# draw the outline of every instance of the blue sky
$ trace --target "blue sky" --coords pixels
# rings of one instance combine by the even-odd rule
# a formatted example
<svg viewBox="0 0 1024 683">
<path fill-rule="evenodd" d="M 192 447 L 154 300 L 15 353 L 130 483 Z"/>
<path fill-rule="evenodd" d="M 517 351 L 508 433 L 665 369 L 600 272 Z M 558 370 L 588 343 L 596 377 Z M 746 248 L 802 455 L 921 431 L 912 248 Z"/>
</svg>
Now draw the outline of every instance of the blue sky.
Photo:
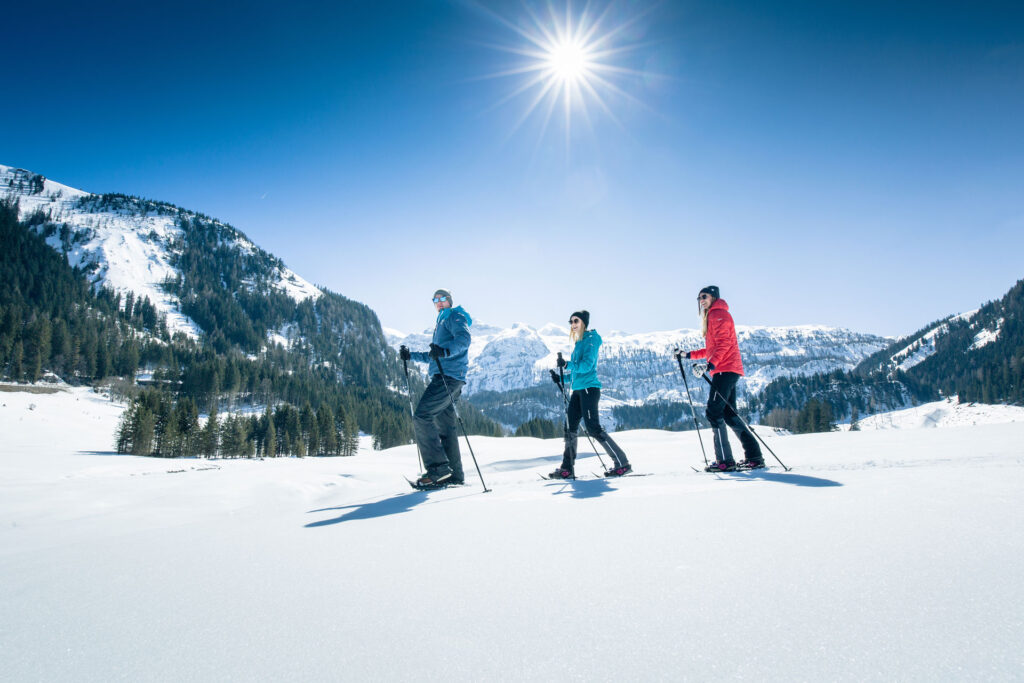
<svg viewBox="0 0 1024 683">
<path fill-rule="evenodd" d="M 385 2 L 257 3 L 241 6 L 123 3 L 21 6 L 5 10 L 5 75 L 0 84 L 0 163 L 23 167 L 84 190 L 133 194 L 169 201 L 228 221 L 309 280 L 372 306 L 385 325 L 412 332 L 433 325 L 432 290 L 445 285 L 477 319 L 496 324 L 562 322 L 577 308 L 589 308 L 594 328 L 639 331 L 696 326 L 694 297 L 700 286 L 718 284 L 741 325 L 828 324 L 882 334 L 907 334 L 929 322 L 1000 296 L 1024 274 L 1024 13 L 1011 3 L 787 2 L 662 2 L 572 3 L 569 16 L 599 16 L 617 52 L 601 62 L 627 70 L 611 78 L 617 90 L 598 88 L 606 107 L 575 108 L 567 131 L 559 108 L 545 127 L 542 106 L 522 121 L 532 90 L 507 100 L 525 76 L 490 77 L 523 64 L 521 30 L 551 24 L 547 3 Z"/>
</svg>

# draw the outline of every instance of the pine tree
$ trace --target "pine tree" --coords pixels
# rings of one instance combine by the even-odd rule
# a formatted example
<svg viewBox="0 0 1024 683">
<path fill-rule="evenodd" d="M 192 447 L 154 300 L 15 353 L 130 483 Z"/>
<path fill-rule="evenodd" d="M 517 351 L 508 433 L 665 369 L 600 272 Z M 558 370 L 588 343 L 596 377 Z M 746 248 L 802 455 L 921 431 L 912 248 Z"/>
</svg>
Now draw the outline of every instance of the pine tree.
<svg viewBox="0 0 1024 683">
<path fill-rule="evenodd" d="M 859 412 L 856 406 L 852 407 L 851 420 L 849 431 L 860 431 L 859 418 Z"/>
<path fill-rule="evenodd" d="M 200 451 L 205 457 L 212 458 L 217 457 L 219 448 L 219 428 L 216 410 L 213 410 L 210 414 L 200 434 Z"/>
<path fill-rule="evenodd" d="M 358 454 L 359 444 L 359 425 L 351 412 L 344 412 L 342 415 L 342 436 L 341 455 L 346 456 L 352 456 Z"/>
<path fill-rule="evenodd" d="M 22 341 L 19 339 L 14 345 L 11 358 L 11 364 L 9 374 L 10 378 L 15 381 L 22 381 L 25 377 L 23 361 L 24 354 Z"/>
<path fill-rule="evenodd" d="M 338 451 L 338 436 L 333 412 L 328 404 L 322 403 L 317 413 L 317 419 L 318 429 L 321 439 L 321 446 L 320 453 L 324 455 L 337 455 Z"/>
<path fill-rule="evenodd" d="M 277 451 L 277 436 L 273 418 L 271 414 L 270 408 L 268 405 L 264 417 L 267 423 L 265 432 L 263 453 L 265 457 L 269 458 L 276 457 Z"/>
<path fill-rule="evenodd" d="M 134 422 L 134 428 L 131 440 L 131 454 L 135 455 L 146 456 L 151 455 L 153 451 L 153 446 L 154 432 L 156 417 L 152 411 L 145 405 L 140 402 Z"/>
<path fill-rule="evenodd" d="M 131 452 L 132 446 L 132 441 L 135 428 L 135 421 L 137 414 L 137 405 L 133 401 L 123 412 L 119 420 L 119 425 L 116 434 L 116 438 L 115 449 L 118 454 L 127 454 Z"/>
<path fill-rule="evenodd" d="M 301 409 L 299 418 L 300 422 L 301 438 L 304 448 L 304 454 L 317 455 L 317 451 L 319 447 L 318 424 L 315 417 L 315 414 L 309 401 L 307 400 Z"/>
</svg>

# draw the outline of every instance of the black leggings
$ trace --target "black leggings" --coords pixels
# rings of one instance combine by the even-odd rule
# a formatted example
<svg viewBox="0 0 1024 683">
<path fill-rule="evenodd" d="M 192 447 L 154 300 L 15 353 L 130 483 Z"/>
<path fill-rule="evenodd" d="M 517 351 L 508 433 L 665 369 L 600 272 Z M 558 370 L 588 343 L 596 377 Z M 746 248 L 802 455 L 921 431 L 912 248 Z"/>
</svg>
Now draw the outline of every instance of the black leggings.
<svg viewBox="0 0 1024 683">
<path fill-rule="evenodd" d="M 599 422 L 598 406 L 601 391 L 598 387 L 579 390 L 574 390 L 570 396 L 567 415 L 569 431 L 573 433 L 577 432 L 582 419 L 589 434 L 597 439 L 604 431 Z"/>
<path fill-rule="evenodd" d="M 588 388 L 573 391 L 569 401 L 569 405 L 567 413 L 568 430 L 565 436 L 565 447 L 562 468 L 572 470 L 573 464 L 576 457 L 577 441 L 577 432 L 582 419 L 590 436 L 597 440 L 609 454 L 613 461 L 613 468 L 625 467 L 629 464 L 626 454 L 601 426 L 599 421 L 598 406 L 600 395 L 600 388 Z"/>
<path fill-rule="evenodd" d="M 763 459 L 759 446 L 755 438 L 742 422 L 730 405 L 736 406 L 736 386 L 740 375 L 732 372 L 719 372 L 714 375 L 706 410 L 706 416 L 711 425 L 717 462 L 733 463 L 734 459 L 728 439 L 726 427 L 730 428 L 740 440 L 746 459 L 758 461 Z"/>
</svg>

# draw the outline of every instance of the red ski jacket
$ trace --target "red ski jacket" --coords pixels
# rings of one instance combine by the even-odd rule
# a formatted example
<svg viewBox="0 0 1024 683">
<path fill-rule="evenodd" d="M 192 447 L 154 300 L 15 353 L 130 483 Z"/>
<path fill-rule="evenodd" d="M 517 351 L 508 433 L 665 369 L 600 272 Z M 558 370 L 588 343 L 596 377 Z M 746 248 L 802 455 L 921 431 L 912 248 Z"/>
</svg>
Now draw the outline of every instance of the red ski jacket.
<svg viewBox="0 0 1024 683">
<path fill-rule="evenodd" d="M 716 367 L 709 374 L 713 375 L 719 372 L 732 372 L 743 376 L 744 372 L 733 319 L 728 310 L 728 306 L 724 299 L 716 299 L 709 309 L 707 333 L 705 340 L 706 347 L 689 353 L 691 359 L 706 359 Z"/>
</svg>

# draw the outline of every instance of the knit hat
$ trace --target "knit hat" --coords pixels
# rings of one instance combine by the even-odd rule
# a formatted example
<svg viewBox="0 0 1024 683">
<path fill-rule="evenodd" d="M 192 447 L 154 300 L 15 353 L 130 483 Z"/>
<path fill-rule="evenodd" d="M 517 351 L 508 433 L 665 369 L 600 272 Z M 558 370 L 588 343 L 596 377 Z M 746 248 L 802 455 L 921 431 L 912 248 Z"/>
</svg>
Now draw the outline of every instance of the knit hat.
<svg viewBox="0 0 1024 683">
<path fill-rule="evenodd" d="M 720 291 L 718 286 L 710 285 L 700 290 L 699 294 L 710 294 L 713 299 L 720 299 Z"/>
<path fill-rule="evenodd" d="M 435 291 L 432 298 L 437 298 L 435 297 L 442 296 L 447 297 L 447 299 L 450 303 L 452 300 L 452 295 L 450 290 L 441 288 Z"/>
<path fill-rule="evenodd" d="M 585 327 L 589 328 L 589 322 L 590 316 L 589 312 L 585 310 L 573 312 L 570 316 L 570 322 L 573 317 L 577 317 L 581 319 Z"/>
</svg>

